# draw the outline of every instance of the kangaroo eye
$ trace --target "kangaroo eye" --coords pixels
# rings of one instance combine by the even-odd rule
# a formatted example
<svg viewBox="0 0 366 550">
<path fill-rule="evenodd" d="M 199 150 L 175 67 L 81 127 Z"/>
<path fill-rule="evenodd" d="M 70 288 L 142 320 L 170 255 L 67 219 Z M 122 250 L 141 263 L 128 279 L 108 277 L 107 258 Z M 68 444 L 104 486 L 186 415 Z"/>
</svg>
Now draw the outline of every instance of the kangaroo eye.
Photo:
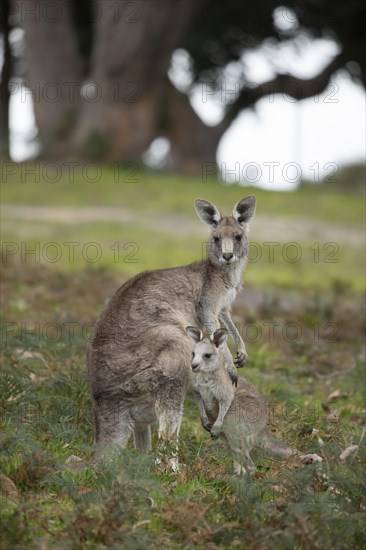
<svg viewBox="0 0 366 550">
<path fill-rule="evenodd" d="M 207 353 L 203 356 L 207 359 L 211 358 L 212 354 L 208 353 Z"/>
<path fill-rule="evenodd" d="M 195 356 L 195 354 L 193 351 L 192 354 L 192 360 Z"/>
<path fill-rule="evenodd" d="M 216 236 L 213 238 L 214 242 L 218 243 L 220 239 L 218 239 L 220 238 Z"/>
<path fill-rule="evenodd" d="M 239 242 L 242 240 L 242 236 L 240 235 L 236 235 L 235 238 L 236 241 Z"/>
</svg>

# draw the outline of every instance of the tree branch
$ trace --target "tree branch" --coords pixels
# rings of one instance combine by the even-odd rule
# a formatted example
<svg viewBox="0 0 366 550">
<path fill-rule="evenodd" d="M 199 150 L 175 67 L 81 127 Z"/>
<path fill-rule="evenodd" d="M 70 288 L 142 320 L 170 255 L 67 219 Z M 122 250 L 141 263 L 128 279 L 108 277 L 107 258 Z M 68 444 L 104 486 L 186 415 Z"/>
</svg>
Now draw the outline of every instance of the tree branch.
<svg viewBox="0 0 366 550">
<path fill-rule="evenodd" d="M 343 52 L 341 52 L 315 77 L 308 79 L 301 79 L 289 74 L 279 74 L 273 79 L 263 83 L 255 87 L 244 87 L 235 102 L 229 106 L 221 124 L 227 128 L 242 110 L 249 107 L 254 104 L 263 97 L 274 94 L 283 94 L 297 100 L 300 100 L 312 97 L 323 92 L 329 84 L 332 74 L 343 66 L 347 60 Z"/>
</svg>

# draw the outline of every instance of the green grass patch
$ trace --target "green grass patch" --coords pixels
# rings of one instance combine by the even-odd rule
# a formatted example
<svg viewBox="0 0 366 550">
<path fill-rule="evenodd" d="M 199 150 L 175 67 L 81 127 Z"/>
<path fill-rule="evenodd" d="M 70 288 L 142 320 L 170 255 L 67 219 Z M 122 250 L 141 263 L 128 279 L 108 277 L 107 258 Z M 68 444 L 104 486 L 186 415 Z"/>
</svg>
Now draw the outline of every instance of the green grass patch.
<svg viewBox="0 0 366 550">
<path fill-rule="evenodd" d="M 363 353 L 364 319 L 364 251 L 358 235 L 364 223 L 364 206 L 360 196 L 320 186 L 306 186 L 295 192 L 274 192 L 235 185 L 222 185 L 216 181 L 139 171 L 132 166 L 118 171 L 91 165 L 76 168 L 72 178 L 66 166 L 28 165 L 2 165 L 2 200 L 4 204 L 52 207 L 122 207 L 134 215 L 128 220 L 79 220 L 5 219 L 2 226 L 2 309 L 0 478 L 3 548 L 100 550 L 105 548 L 248 549 L 296 548 L 357 549 L 366 546 L 363 520 L 366 507 L 364 473 L 366 457 L 364 431 L 365 401 Z M 212 201 L 228 214 L 236 201 L 251 192 L 258 198 L 258 215 L 266 219 L 268 238 L 263 236 L 251 251 L 246 273 L 245 295 L 237 300 L 233 317 L 248 346 L 250 361 L 244 372 L 265 397 L 271 432 L 302 451 L 315 452 L 325 458 L 322 466 L 304 466 L 295 459 L 280 463 L 254 453 L 257 471 L 252 478 L 234 478 L 231 458 L 223 441 L 213 442 L 201 426 L 192 395 L 187 394 L 179 453 L 182 470 L 176 475 L 155 466 L 156 451 L 142 456 L 129 446 L 98 466 L 92 464 L 92 413 L 84 356 L 91 328 L 109 298 L 126 278 L 144 270 L 182 265 L 202 258 L 205 253 L 205 235 L 196 228 L 193 202 L 198 196 Z M 270 220 L 285 219 L 286 238 L 275 248 L 273 258 L 266 243 L 274 240 Z M 328 233 L 323 240 L 306 226 L 302 235 L 298 221 L 319 223 Z M 302 256 L 294 263 L 283 250 L 289 241 L 297 241 Z M 340 453 L 351 445 L 359 445 L 356 453 L 341 461 Z M 332 236 L 334 230 L 348 232 L 346 241 Z M 291 223 L 297 224 L 296 239 L 291 233 Z M 324 248 L 331 239 L 337 248 Z M 153 432 L 154 450 L 158 438 Z"/>
<path fill-rule="evenodd" d="M 199 197 L 215 202 L 225 213 L 230 213 L 235 203 L 243 196 L 253 193 L 257 196 L 260 214 L 325 221 L 357 227 L 363 226 L 365 212 L 363 202 L 359 195 L 330 189 L 322 186 L 306 186 L 294 192 L 274 192 L 243 185 L 228 185 L 222 184 L 212 177 L 189 177 L 145 171 L 133 166 L 127 169 L 107 168 L 91 163 L 87 163 L 77 166 L 72 170 L 64 163 L 58 165 L 54 163 L 37 164 L 4 164 L 0 167 L 2 175 L 1 182 L 2 201 L 11 204 L 58 206 L 115 206 L 132 208 L 142 212 L 159 212 L 192 215 L 193 201 Z"/>
<path fill-rule="evenodd" d="M 250 309 L 237 305 L 234 318 L 241 332 L 250 323 L 257 324 L 259 339 L 251 332 L 247 340 L 250 362 L 245 373 L 266 398 L 271 432 L 303 451 L 318 452 L 324 459 L 322 466 L 304 466 L 294 459 L 284 462 L 273 461 L 254 453 L 257 471 L 252 478 L 233 477 L 231 458 L 223 441 L 213 441 L 201 427 L 193 397 L 188 393 L 181 432 L 179 453 L 182 469 L 177 475 L 155 467 L 156 450 L 144 456 L 129 446 L 98 466 L 91 463 L 92 443 L 92 413 L 85 363 L 85 350 L 89 331 L 84 329 L 97 318 L 106 298 L 118 287 L 118 282 L 108 269 L 89 269 L 68 274 L 42 265 L 7 263 L 2 266 L 3 284 L 2 341 L 0 469 L 2 520 L 2 548 L 31 549 L 174 548 L 224 549 L 231 548 L 295 548 L 354 549 L 363 548 L 366 541 L 363 526 L 365 507 L 364 469 L 366 456 L 363 433 L 365 410 L 364 369 L 361 361 L 364 321 L 361 295 L 345 287 L 309 293 L 304 306 L 303 293 L 271 290 Z M 360 444 L 358 451 L 342 461 L 339 454 L 347 447 Z M 292 332 L 283 332 L 289 323 L 296 324 L 302 333 L 294 340 Z M 328 323 L 336 324 L 336 340 L 329 340 Z"/>
<path fill-rule="evenodd" d="M 2 225 L 2 259 L 14 258 L 21 265 L 25 262 L 42 263 L 65 273 L 80 272 L 86 268 L 107 268 L 115 271 L 123 277 L 128 277 L 145 270 L 183 265 L 200 259 L 206 255 L 206 231 L 197 220 L 193 205 L 194 199 L 200 196 L 213 201 L 226 213 L 231 212 L 233 206 L 244 194 L 255 193 L 258 200 L 258 219 L 251 235 L 252 243 L 245 277 L 248 283 L 264 287 L 281 286 L 285 288 L 326 288 L 333 285 L 361 290 L 365 288 L 365 255 L 361 229 L 364 222 L 364 206 L 358 195 L 336 191 L 320 186 L 306 186 L 294 192 L 274 192 L 235 185 L 224 185 L 211 178 L 204 182 L 194 178 L 138 171 L 131 176 L 131 172 L 102 168 L 96 182 L 81 169 L 76 169 L 72 179 L 66 168 L 52 177 L 52 165 L 3 165 L 2 203 L 13 205 L 42 206 L 46 215 L 50 207 L 71 207 L 77 210 L 71 215 L 64 213 L 62 219 L 53 219 L 52 214 L 45 220 L 35 214 L 28 220 L 21 212 L 18 218 L 7 218 L 5 207 Z M 78 221 L 77 214 L 86 207 L 121 207 L 128 212 L 127 218 L 120 212 L 108 221 L 108 211 L 104 214 L 105 220 L 92 219 Z M 320 224 L 312 233 L 312 222 Z M 295 236 L 290 228 L 292 223 L 296 225 Z M 272 225 L 278 228 L 273 237 Z M 262 224 L 265 230 L 258 234 Z M 327 233 L 324 238 L 321 233 L 324 229 Z M 347 235 L 342 241 L 342 232 Z"/>
<path fill-rule="evenodd" d="M 199 235 L 190 235 L 188 239 L 183 235 L 149 230 L 136 224 L 124 224 L 102 222 L 68 225 L 45 224 L 41 226 L 33 222 L 19 222 L 17 232 L 3 224 L 2 242 L 3 260 L 14 258 L 21 265 L 25 262 L 39 263 L 69 273 L 90 269 L 109 268 L 126 278 L 148 269 L 167 268 L 187 264 L 204 258 L 206 254 L 206 239 Z M 315 247 L 313 242 L 304 239 L 291 249 L 284 243 L 255 242 L 250 250 L 249 259 L 245 274 L 245 280 L 250 284 L 263 287 L 308 288 L 326 288 L 330 286 L 349 287 L 359 291 L 365 289 L 365 249 L 360 245 L 334 244 L 331 253 L 323 251 L 321 245 Z"/>
</svg>

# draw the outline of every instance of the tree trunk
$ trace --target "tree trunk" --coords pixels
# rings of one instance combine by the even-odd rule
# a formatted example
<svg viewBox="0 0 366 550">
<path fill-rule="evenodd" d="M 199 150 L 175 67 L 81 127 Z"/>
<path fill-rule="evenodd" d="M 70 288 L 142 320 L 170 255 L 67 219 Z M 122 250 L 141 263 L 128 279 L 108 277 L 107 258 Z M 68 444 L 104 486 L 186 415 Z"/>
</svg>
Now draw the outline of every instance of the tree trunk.
<svg viewBox="0 0 366 550">
<path fill-rule="evenodd" d="M 44 154 L 56 157 L 64 155 L 69 153 L 68 137 L 74 124 L 80 100 L 80 90 L 82 74 L 82 63 L 79 53 L 72 23 L 72 12 L 70 3 L 66 0 L 55 0 L 51 3 L 33 0 L 15 2 L 15 7 L 18 18 L 18 23 L 25 31 L 26 86 L 32 91 L 35 118 L 38 129 L 38 135 Z"/>
<path fill-rule="evenodd" d="M 95 48 L 93 53 L 91 83 L 90 88 L 95 94 L 84 100 L 78 125 L 74 135 L 74 142 L 76 149 L 84 154 L 109 161 L 115 161 L 119 159 L 141 161 L 141 156 L 151 142 L 159 133 L 159 112 L 172 52 L 178 46 L 190 19 L 201 3 L 193 0 L 149 0 L 109 2 L 99 0 L 96 5 L 98 13 Z"/>
<path fill-rule="evenodd" d="M 166 135 L 170 141 L 171 146 L 170 157 L 170 164 L 169 168 L 176 172 L 191 175 L 200 175 L 204 173 L 208 170 L 212 173 L 214 164 L 216 163 L 216 155 L 218 144 L 226 128 L 221 125 L 211 127 L 204 124 L 200 118 L 193 109 L 190 103 L 188 96 L 178 91 L 171 84 L 170 88 L 167 117 L 167 131 Z"/>
<path fill-rule="evenodd" d="M 1 30 L 3 37 L 3 63 L 1 73 L 1 80 L 0 87 L 1 99 L 0 122 L 0 160 L 6 160 L 9 156 L 10 131 L 9 130 L 9 108 L 10 96 L 9 83 L 11 75 L 11 53 L 9 41 L 10 26 L 9 23 L 9 0 L 3 0 L 1 11 Z"/>
</svg>

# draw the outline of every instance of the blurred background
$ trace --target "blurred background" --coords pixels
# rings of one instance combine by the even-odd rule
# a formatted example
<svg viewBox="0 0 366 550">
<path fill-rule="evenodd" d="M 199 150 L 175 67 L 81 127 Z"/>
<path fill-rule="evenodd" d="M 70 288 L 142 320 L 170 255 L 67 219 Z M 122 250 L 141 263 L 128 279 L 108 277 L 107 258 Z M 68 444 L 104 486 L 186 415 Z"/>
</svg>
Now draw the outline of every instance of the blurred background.
<svg viewBox="0 0 366 550">
<path fill-rule="evenodd" d="M 283 2 L 274 0 L 251 2 L 233 0 L 119 1 L 4 1 L 2 5 L 1 92 L 2 103 L 1 132 L 2 155 L 7 154 L 16 162 L 39 156 L 49 159 L 75 157 L 111 162 L 133 161 L 153 167 L 191 175 L 202 174 L 202 162 L 218 164 L 218 173 L 225 181 L 244 181 L 273 189 L 293 189 L 303 180 L 318 182 L 325 178 L 336 180 L 335 174 L 345 165 L 363 163 L 365 152 L 365 8 L 363 0 L 342 1 L 312 0 Z"/>
<path fill-rule="evenodd" d="M 357 289 L 363 288 L 363 199 L 365 192 L 365 25 L 366 17 L 364 1 L 264 1 L 208 0 L 73 1 L 3 0 L 1 7 L 1 143 L 4 232 L 15 242 L 47 243 L 49 232 L 57 238 L 58 248 L 54 261 L 40 260 L 68 270 L 87 265 L 108 265 L 130 275 L 147 268 L 176 265 L 201 257 L 205 232 L 196 219 L 192 202 L 199 195 L 216 201 L 225 211 L 254 186 L 258 195 L 258 213 L 251 238 L 261 247 L 260 257 L 253 246 L 253 267 L 248 272 L 249 281 L 265 284 L 274 282 L 292 286 L 312 284 L 323 286 L 338 280 Z M 80 244 L 71 263 L 63 243 L 72 233 L 79 244 L 94 240 L 105 253 L 96 252 L 95 262 L 85 259 Z M 288 262 L 286 242 L 301 242 L 302 254 Z M 117 241 L 130 248 L 120 257 L 110 247 Z M 278 243 L 272 256 L 267 240 Z M 274 261 L 276 269 L 262 269 Z M 322 277 L 314 259 L 321 263 Z"/>
<path fill-rule="evenodd" d="M 188 548 L 364 548 L 364 480 L 365 361 L 365 151 L 366 3 L 361 0 L 1 0 L 1 70 L 0 165 L 1 187 L 1 388 L 0 491 L 6 502 L 3 526 L 4 548 Z M 231 466 L 224 446 L 205 437 L 192 398 L 188 395 L 181 434 L 180 461 L 186 465 L 176 477 L 154 471 L 154 457 L 125 453 L 124 462 L 101 473 L 85 463 L 91 456 L 92 430 L 91 408 L 84 353 L 91 330 L 107 300 L 126 279 L 144 270 L 173 267 L 205 258 L 207 230 L 194 213 L 195 198 L 210 200 L 225 214 L 230 214 L 236 201 L 254 192 L 258 209 L 250 229 L 250 247 L 244 287 L 234 303 L 233 318 L 246 343 L 250 361 L 243 371 L 268 400 L 272 431 L 297 448 L 323 455 L 327 469 L 320 475 L 315 467 L 291 467 L 258 457 L 253 499 L 248 498 L 246 482 L 228 478 Z M 115 481 L 132 483 L 134 497 L 128 501 L 113 489 Z"/>
</svg>

